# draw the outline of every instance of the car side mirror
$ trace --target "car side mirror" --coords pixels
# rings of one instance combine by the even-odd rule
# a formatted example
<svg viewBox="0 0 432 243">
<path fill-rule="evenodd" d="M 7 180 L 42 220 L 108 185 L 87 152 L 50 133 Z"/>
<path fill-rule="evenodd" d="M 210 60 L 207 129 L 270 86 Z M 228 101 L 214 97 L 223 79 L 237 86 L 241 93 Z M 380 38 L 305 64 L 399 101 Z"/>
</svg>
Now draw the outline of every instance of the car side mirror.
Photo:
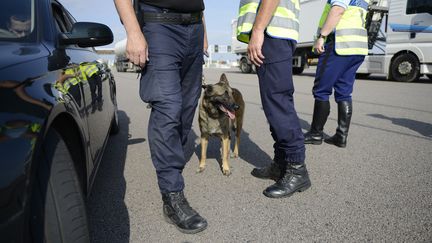
<svg viewBox="0 0 432 243">
<path fill-rule="evenodd" d="M 107 45 L 113 42 L 113 34 L 110 28 L 103 24 L 88 22 L 76 22 L 72 27 L 71 31 L 67 33 L 60 34 L 60 44 L 68 45 L 75 44 L 81 47 L 91 47 L 98 46 Z"/>
</svg>

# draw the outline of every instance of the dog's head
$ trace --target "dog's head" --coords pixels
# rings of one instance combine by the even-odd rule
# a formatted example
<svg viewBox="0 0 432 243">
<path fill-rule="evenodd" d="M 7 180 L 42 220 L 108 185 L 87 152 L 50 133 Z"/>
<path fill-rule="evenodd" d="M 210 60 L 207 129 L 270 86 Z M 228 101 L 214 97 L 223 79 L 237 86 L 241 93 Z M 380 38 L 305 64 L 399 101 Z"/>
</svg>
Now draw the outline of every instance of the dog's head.
<svg viewBox="0 0 432 243">
<path fill-rule="evenodd" d="M 206 110 L 210 116 L 214 118 L 218 118 L 224 115 L 231 119 L 235 119 L 235 111 L 239 109 L 239 105 L 235 103 L 232 89 L 230 86 L 225 74 L 222 74 L 218 83 L 211 85 L 203 85 L 204 92 L 203 97 L 204 100 L 203 105 Z"/>
</svg>

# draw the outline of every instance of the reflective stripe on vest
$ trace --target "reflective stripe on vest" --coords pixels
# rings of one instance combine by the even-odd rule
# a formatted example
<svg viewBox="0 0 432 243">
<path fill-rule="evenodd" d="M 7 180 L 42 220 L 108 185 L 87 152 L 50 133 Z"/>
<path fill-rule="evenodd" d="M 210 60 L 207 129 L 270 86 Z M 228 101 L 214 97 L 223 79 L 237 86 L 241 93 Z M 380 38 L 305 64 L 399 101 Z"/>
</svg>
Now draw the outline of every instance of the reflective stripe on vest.
<svg viewBox="0 0 432 243">
<path fill-rule="evenodd" d="M 64 94 L 65 94 L 69 91 L 65 89 L 61 83 L 57 82 L 54 86 L 58 91 Z M 69 86 L 68 84 L 67 89 L 69 89 L 70 84 Z"/>
<path fill-rule="evenodd" d="M 70 75 L 74 77 L 72 78 L 68 78 L 65 83 L 68 82 L 69 82 L 73 85 L 77 85 L 78 84 L 80 80 L 78 79 L 74 70 L 70 68 L 68 69 L 66 69 L 65 72 L 66 75 Z M 70 88 L 66 89 L 67 90 Z"/>
<path fill-rule="evenodd" d="M 81 64 L 80 67 L 80 69 L 84 75 L 83 76 L 84 80 L 87 80 L 87 78 L 91 78 L 92 76 L 98 72 L 98 69 L 96 65 L 94 64 Z"/>
<path fill-rule="evenodd" d="M 34 133 L 36 133 L 40 131 L 41 129 L 41 125 L 36 123 L 34 123 L 30 125 L 30 130 Z"/>
<path fill-rule="evenodd" d="M 350 4 L 345 11 L 336 27 L 335 34 L 336 41 L 335 46 L 335 50 L 337 54 L 342 55 L 368 55 L 368 38 L 367 32 L 365 28 L 365 22 L 369 0 L 351 0 Z M 330 0 L 329 0 L 326 5 L 319 24 L 318 33 L 319 33 L 326 20 L 331 8 Z"/>
<path fill-rule="evenodd" d="M 298 0 L 281 0 L 269 24 L 266 29 L 266 33 L 274 38 L 298 40 L 299 30 L 299 18 L 300 6 Z M 237 39 L 242 42 L 248 43 L 250 38 L 250 34 L 259 8 L 260 0 L 241 0 L 240 3 L 239 13 L 237 25 Z"/>
</svg>

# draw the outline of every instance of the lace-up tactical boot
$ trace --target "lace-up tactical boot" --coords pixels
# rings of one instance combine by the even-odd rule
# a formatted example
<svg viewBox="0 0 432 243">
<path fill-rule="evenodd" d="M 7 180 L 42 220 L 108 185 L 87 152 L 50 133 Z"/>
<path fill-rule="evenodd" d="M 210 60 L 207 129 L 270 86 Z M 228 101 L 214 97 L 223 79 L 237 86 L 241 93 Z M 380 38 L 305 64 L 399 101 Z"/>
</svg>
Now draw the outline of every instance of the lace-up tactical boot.
<svg viewBox="0 0 432 243">
<path fill-rule="evenodd" d="M 180 192 L 174 192 L 162 194 L 163 206 L 163 211 L 165 218 L 167 222 L 175 225 L 182 233 L 193 234 L 197 233 L 206 229 L 207 225 L 207 221 L 202 217 L 193 209 L 191 208 L 182 191 Z"/>
<path fill-rule="evenodd" d="M 271 164 L 265 167 L 254 168 L 251 172 L 251 174 L 255 177 L 262 179 L 271 179 L 277 181 L 282 175 L 283 168 L 280 167 L 283 167 L 279 164 L 275 162 L 272 162 Z"/>
<path fill-rule="evenodd" d="M 284 174 L 277 182 L 266 189 L 263 192 L 264 195 L 271 198 L 279 198 L 291 196 L 294 192 L 301 192 L 307 190 L 311 185 L 311 181 L 310 181 L 306 167 L 306 165 L 302 164 L 291 164 L 290 162 L 287 166 Z"/>
</svg>

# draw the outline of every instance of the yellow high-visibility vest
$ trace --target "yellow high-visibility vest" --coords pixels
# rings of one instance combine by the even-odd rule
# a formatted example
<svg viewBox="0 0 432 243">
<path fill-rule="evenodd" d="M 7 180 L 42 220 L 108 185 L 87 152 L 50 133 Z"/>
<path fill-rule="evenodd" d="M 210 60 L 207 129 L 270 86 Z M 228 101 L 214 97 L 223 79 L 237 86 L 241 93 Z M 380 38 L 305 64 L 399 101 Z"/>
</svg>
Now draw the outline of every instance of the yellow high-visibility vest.
<svg viewBox="0 0 432 243">
<path fill-rule="evenodd" d="M 338 55 L 368 55 L 368 37 L 367 32 L 365 28 L 365 22 L 369 4 L 370 0 L 351 0 L 350 4 L 345 11 L 336 27 L 335 34 L 335 50 Z M 331 7 L 330 0 L 328 0 L 321 17 L 319 25 L 318 32 L 319 33 L 325 22 L 330 11 Z"/>
<path fill-rule="evenodd" d="M 68 78 L 62 83 L 61 84 L 59 80 L 58 79 L 54 85 L 54 87 L 62 93 L 65 94 L 69 92 L 70 87 L 76 85 L 81 81 L 77 75 L 76 76 L 76 71 L 72 68 L 66 68 L 64 71 L 64 75 L 72 76 Z"/>
<path fill-rule="evenodd" d="M 88 79 L 86 78 L 91 78 L 93 75 L 97 73 L 99 69 L 98 68 L 95 64 L 87 63 L 81 63 L 79 67 L 82 74 L 83 79 L 86 80 Z"/>
<path fill-rule="evenodd" d="M 289 39 L 297 41 L 299 36 L 299 17 L 300 9 L 299 0 L 281 0 L 266 29 L 267 34 L 272 37 L 282 39 Z M 260 4 L 260 0 L 241 0 L 240 2 L 237 26 L 237 39 L 242 42 L 248 43 L 249 42 L 252 29 Z"/>
<path fill-rule="evenodd" d="M 64 71 L 66 75 L 70 75 L 74 77 L 72 77 L 67 79 L 68 82 L 72 85 L 77 85 L 80 81 L 76 74 L 76 72 L 71 68 L 66 68 L 68 69 L 64 69 L 66 70 Z"/>
</svg>

